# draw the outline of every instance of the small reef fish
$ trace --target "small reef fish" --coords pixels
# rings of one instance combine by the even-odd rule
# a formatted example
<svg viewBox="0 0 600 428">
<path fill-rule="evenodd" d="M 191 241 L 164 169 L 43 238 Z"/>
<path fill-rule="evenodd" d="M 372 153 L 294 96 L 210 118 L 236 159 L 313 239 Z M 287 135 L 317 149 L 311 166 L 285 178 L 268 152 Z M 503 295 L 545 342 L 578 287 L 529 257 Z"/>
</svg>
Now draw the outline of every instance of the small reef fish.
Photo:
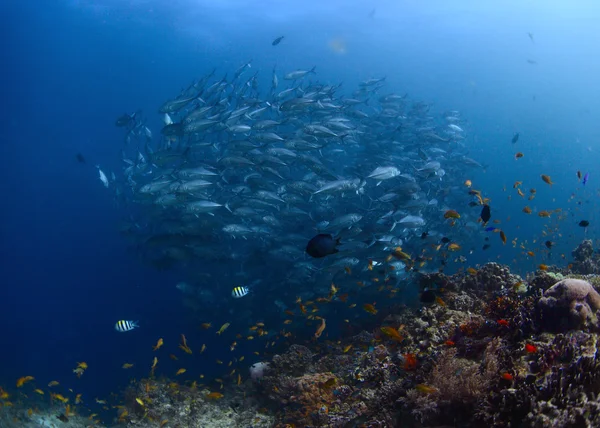
<svg viewBox="0 0 600 428">
<path fill-rule="evenodd" d="M 367 312 L 374 315 L 377 314 L 378 310 L 375 308 L 373 304 L 370 304 L 368 303 L 363 305 L 363 309 Z"/>
<path fill-rule="evenodd" d="M 415 387 L 416 390 L 422 393 L 427 394 L 431 394 L 437 391 L 438 390 L 433 387 L 429 386 L 425 384 L 417 384 Z"/>
<path fill-rule="evenodd" d="M 548 175 L 543 174 L 542 173 L 541 178 L 543 181 L 551 186 L 554 184 L 552 181 L 550 176 Z"/>
<path fill-rule="evenodd" d="M 449 218 L 456 219 L 460 219 L 461 217 L 459 213 L 457 211 L 453 210 L 447 210 L 444 214 L 444 218 L 447 219 L 451 219 Z"/>
<path fill-rule="evenodd" d="M 225 396 L 221 393 L 217 392 L 210 392 L 212 393 L 208 393 L 205 397 L 212 400 L 218 400 L 224 397 Z"/>
<path fill-rule="evenodd" d="M 156 345 L 153 348 L 154 351 L 157 351 L 162 345 L 163 347 L 164 342 L 162 338 L 159 338 Z"/>
<path fill-rule="evenodd" d="M 217 332 L 216 334 L 221 335 L 230 325 L 230 323 L 224 323 Z"/>
<path fill-rule="evenodd" d="M 387 336 L 393 340 L 397 341 L 398 342 L 402 342 L 404 339 L 395 328 L 387 326 L 385 326 L 380 328 L 381 331 Z"/>
<path fill-rule="evenodd" d="M 18 379 L 16 383 L 17 388 L 21 388 L 24 384 L 33 380 L 34 380 L 34 377 L 30 376 L 26 376 Z"/>
<path fill-rule="evenodd" d="M 102 171 L 98 165 L 97 164 L 97 168 L 99 173 L 99 178 L 106 188 L 110 187 L 109 186 L 109 182 L 107 177 L 103 171 Z"/>
<path fill-rule="evenodd" d="M 140 321 L 135 321 L 119 320 L 115 325 L 115 330 L 119 332 L 127 332 L 139 327 L 138 322 Z"/>
<path fill-rule="evenodd" d="M 340 239 L 334 239 L 331 234 L 318 234 L 311 239 L 308 243 L 306 249 L 306 253 L 315 258 L 322 258 L 328 255 L 334 254 L 340 251 L 335 247 L 340 244 Z"/>
<path fill-rule="evenodd" d="M 232 297 L 236 298 L 240 298 L 246 296 L 249 292 L 249 288 L 245 286 L 241 286 L 239 287 L 235 287 L 232 291 Z"/>
<path fill-rule="evenodd" d="M 326 327 L 326 320 L 323 318 L 321 318 L 321 324 L 317 329 L 314 335 L 315 338 L 319 338 L 322 334 L 324 330 Z"/>
</svg>

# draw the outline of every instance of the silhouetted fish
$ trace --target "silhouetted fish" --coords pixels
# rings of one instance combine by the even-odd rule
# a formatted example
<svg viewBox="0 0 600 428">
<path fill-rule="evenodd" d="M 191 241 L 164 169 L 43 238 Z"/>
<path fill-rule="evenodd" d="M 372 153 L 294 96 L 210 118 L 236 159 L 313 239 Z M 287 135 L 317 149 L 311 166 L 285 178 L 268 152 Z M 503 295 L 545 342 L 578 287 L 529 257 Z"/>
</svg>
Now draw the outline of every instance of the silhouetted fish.
<svg viewBox="0 0 600 428">
<path fill-rule="evenodd" d="M 277 37 L 274 41 L 273 39 L 272 45 L 275 46 L 279 44 L 284 38 L 284 36 L 279 36 L 281 37 Z"/>
<path fill-rule="evenodd" d="M 490 205 L 484 204 L 481 212 L 480 217 L 484 224 L 486 224 L 491 218 L 491 210 L 489 206 Z"/>
<path fill-rule="evenodd" d="M 306 248 L 306 252 L 311 256 L 315 258 L 321 258 L 331 254 L 337 253 L 339 251 L 336 247 L 339 243 L 339 239 L 335 240 L 331 234 L 318 234 L 309 241 Z"/>
</svg>

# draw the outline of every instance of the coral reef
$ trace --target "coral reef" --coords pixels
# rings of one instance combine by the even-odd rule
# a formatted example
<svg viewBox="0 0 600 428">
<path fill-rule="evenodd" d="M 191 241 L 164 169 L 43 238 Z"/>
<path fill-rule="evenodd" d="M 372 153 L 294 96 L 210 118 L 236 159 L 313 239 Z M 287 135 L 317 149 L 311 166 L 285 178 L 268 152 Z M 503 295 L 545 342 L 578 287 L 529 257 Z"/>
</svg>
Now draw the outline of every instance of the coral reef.
<svg viewBox="0 0 600 428">
<path fill-rule="evenodd" d="M 588 273 L 596 261 L 596 253 L 585 242 L 573 253 L 577 260 L 570 269 L 539 270 L 525 280 L 511 273 L 508 267 L 491 263 L 466 273 L 447 276 L 441 273 L 419 275 L 421 290 L 433 290 L 438 298 L 435 303 L 387 314 L 378 327 L 336 343 L 329 342 L 317 349 L 294 344 L 287 352 L 274 356 L 270 367 L 256 387 L 259 398 L 274 413 L 277 427 L 339 427 L 440 426 L 473 427 L 562 426 L 567 427 L 600 426 L 600 406 L 596 398 L 600 392 L 600 363 L 597 357 L 599 341 L 596 310 L 600 309 L 599 278 Z"/>
<path fill-rule="evenodd" d="M 257 428 L 273 427 L 273 418 L 264 411 L 259 411 L 258 404 L 252 397 L 246 397 L 243 393 L 234 391 L 227 391 L 222 394 L 199 389 L 194 386 L 188 387 L 172 382 L 145 379 L 125 392 L 125 401 L 126 405 L 118 421 L 132 427 L 172 426 L 208 428 L 250 427 Z"/>
<path fill-rule="evenodd" d="M 589 241 L 585 241 L 572 253 L 577 260 L 568 268 L 545 268 L 529 275 L 526 280 L 510 272 L 508 267 L 493 263 L 450 276 L 441 273 L 419 274 L 418 281 L 422 291 L 435 294 L 421 307 L 381 311 L 369 329 L 334 342 L 324 338 L 294 345 L 249 367 L 251 379 L 211 391 L 201 388 L 194 382 L 186 386 L 163 379 L 143 379 L 124 391 L 124 407 L 119 407 L 115 426 L 146 427 L 297 427 L 480 427 L 584 427 L 600 426 L 600 376 L 598 312 L 600 308 L 600 277 L 595 275 L 598 258 Z M 0 426 L 86 426 L 81 417 L 73 414 L 68 423 L 56 423 L 56 412 L 28 414 L 23 409 L 7 408 L 0 415 Z"/>
</svg>

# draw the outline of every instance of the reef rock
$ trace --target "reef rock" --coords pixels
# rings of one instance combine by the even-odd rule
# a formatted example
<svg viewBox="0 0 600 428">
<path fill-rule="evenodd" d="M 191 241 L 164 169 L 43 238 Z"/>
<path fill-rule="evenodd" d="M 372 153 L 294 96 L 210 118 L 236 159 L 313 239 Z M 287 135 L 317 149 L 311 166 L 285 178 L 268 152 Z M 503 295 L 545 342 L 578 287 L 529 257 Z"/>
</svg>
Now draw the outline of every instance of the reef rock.
<svg viewBox="0 0 600 428">
<path fill-rule="evenodd" d="M 572 250 L 573 261 L 571 269 L 574 273 L 585 275 L 596 273 L 600 273 L 600 261 L 597 254 L 594 253 L 593 245 L 591 240 L 584 240 L 573 252 Z"/>
<path fill-rule="evenodd" d="M 597 328 L 597 319 L 596 312 L 600 307 L 600 295 L 589 282 L 578 279 L 567 278 L 560 281 L 545 291 L 543 296 L 538 302 L 538 307 L 541 312 L 543 327 L 552 331 L 563 331 L 575 329 L 590 328 Z"/>
</svg>

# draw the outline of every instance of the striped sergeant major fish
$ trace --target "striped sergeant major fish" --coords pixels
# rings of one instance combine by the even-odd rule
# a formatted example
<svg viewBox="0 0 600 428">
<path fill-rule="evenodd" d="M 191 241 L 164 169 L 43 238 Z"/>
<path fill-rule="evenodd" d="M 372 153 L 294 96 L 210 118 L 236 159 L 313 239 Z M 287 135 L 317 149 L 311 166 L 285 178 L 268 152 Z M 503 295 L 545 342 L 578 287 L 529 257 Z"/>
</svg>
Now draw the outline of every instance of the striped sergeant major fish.
<svg viewBox="0 0 600 428">
<path fill-rule="evenodd" d="M 119 320 L 115 325 L 115 330 L 119 332 L 125 332 L 133 330 L 135 328 L 139 327 L 138 322 L 140 321 L 138 321 Z"/>
<path fill-rule="evenodd" d="M 235 287 L 232 291 L 232 297 L 236 298 L 240 298 L 246 296 L 249 292 L 249 288 L 245 286 L 240 286 L 242 287 Z"/>
</svg>

